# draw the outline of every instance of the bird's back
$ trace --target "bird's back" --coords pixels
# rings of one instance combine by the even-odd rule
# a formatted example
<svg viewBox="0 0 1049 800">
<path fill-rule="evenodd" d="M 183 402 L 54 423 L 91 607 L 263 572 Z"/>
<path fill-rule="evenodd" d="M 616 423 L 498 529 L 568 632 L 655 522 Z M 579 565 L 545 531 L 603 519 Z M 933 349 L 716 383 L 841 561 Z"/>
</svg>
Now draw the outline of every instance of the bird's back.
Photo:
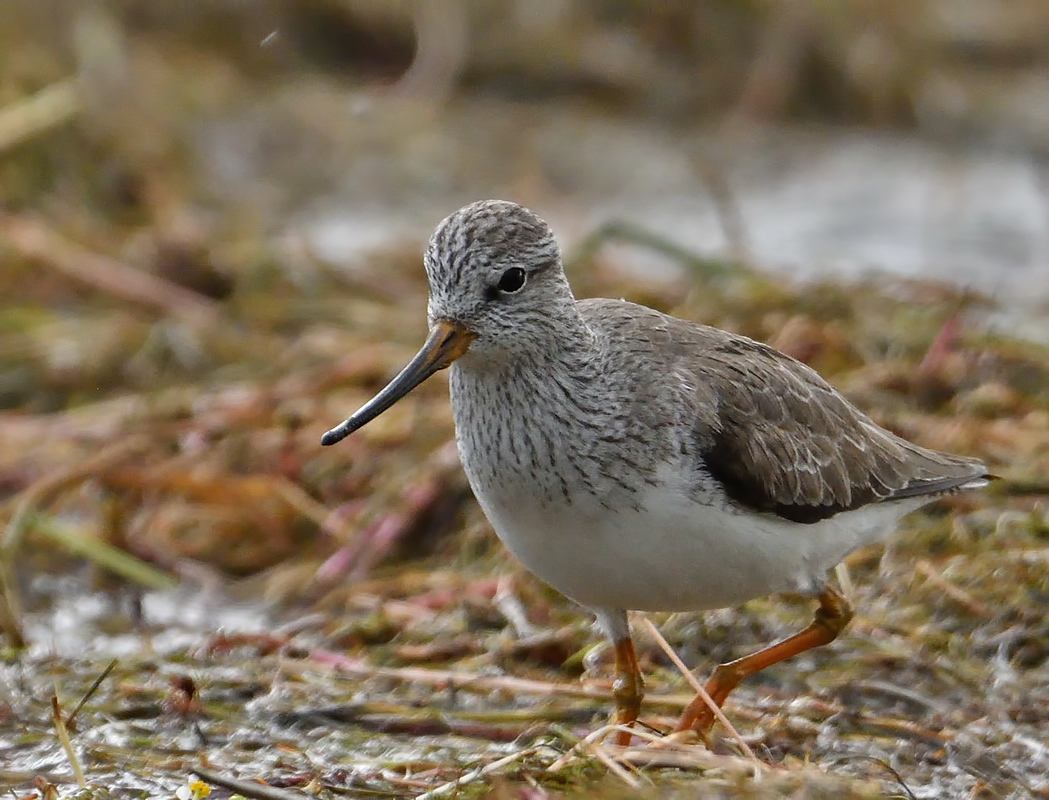
<svg viewBox="0 0 1049 800">
<path fill-rule="evenodd" d="M 809 367 L 771 347 L 742 336 L 665 315 L 643 306 L 607 298 L 580 301 L 579 308 L 609 362 L 602 367 L 609 380 L 629 380 L 628 392 L 639 420 L 653 426 L 676 425 L 679 444 L 695 461 L 696 475 L 713 480 L 730 499 L 741 506 L 800 523 L 812 523 L 873 503 L 938 495 L 985 484 L 989 473 L 979 460 L 933 451 L 911 443 L 876 425 Z"/>
</svg>

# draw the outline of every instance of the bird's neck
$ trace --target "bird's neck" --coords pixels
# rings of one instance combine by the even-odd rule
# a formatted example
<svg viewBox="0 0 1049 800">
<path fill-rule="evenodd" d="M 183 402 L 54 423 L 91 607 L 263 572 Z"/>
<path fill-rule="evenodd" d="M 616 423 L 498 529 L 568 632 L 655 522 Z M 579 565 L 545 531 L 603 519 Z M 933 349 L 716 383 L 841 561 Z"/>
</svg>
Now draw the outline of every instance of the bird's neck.
<svg viewBox="0 0 1049 800">
<path fill-rule="evenodd" d="M 595 350 L 592 333 L 574 307 L 572 315 L 549 314 L 550 323 L 558 330 L 542 337 L 542 346 L 517 348 L 510 354 L 487 354 L 489 358 L 463 358 L 452 365 L 450 379 L 453 409 L 463 465 L 478 496 L 498 496 L 513 487 L 529 486 L 529 493 L 539 502 L 553 502 L 563 497 L 565 482 L 592 484 L 597 476 L 579 474 L 590 463 L 582 457 L 585 442 L 578 433 L 602 424 L 601 417 L 607 410 L 600 401 L 601 364 Z"/>
</svg>

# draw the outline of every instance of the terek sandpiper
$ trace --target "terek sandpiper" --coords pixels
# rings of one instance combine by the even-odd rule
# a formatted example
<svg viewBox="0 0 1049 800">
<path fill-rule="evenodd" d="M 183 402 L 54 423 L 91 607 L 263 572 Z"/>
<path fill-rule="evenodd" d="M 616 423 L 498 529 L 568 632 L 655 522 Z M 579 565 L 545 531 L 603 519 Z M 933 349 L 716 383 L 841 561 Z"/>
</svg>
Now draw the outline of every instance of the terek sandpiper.
<svg viewBox="0 0 1049 800">
<path fill-rule="evenodd" d="M 777 592 L 801 592 L 819 599 L 815 619 L 805 630 L 756 653 L 718 666 L 706 689 L 719 705 L 746 676 L 837 637 L 853 615 L 849 602 L 827 583 L 827 572 L 853 550 L 886 537 L 901 517 L 944 494 L 985 485 L 990 476 L 981 461 L 918 447 L 876 425 L 809 367 L 763 343 L 618 299 L 575 299 L 564 273 L 560 251 L 549 225 L 529 210 L 510 202 L 492 200 L 467 205 L 438 224 L 425 253 L 430 335 L 418 354 L 378 395 L 321 440 L 330 446 L 372 420 L 436 372 L 450 366 L 451 400 L 462 464 L 477 500 L 501 541 L 524 565 L 551 586 L 593 611 L 615 648 L 617 721 L 630 724 L 638 717 L 643 685 L 630 635 L 627 610 L 674 611 L 716 609 Z M 714 716 L 698 697 L 679 721 L 678 729 L 706 730 Z"/>
</svg>

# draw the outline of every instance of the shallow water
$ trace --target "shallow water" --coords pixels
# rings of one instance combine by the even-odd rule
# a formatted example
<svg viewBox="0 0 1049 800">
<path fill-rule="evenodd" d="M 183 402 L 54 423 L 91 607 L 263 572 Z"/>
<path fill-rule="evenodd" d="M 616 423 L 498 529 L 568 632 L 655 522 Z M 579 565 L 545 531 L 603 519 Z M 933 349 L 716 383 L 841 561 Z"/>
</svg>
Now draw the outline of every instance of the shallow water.
<svg viewBox="0 0 1049 800">
<path fill-rule="evenodd" d="M 422 242 L 439 218 L 469 200 L 495 195 L 520 200 L 548 218 L 567 249 L 605 221 L 627 220 L 708 257 L 734 254 L 705 174 L 727 184 L 729 201 L 736 206 L 743 246 L 753 264 L 800 281 L 821 278 L 853 279 L 877 273 L 958 283 L 1033 315 L 1044 310 L 1049 299 L 1049 211 L 1045 172 L 1031 153 L 985 143 L 960 146 L 911 135 L 842 129 L 761 129 L 734 138 L 695 131 L 668 133 L 665 127 L 557 109 L 514 137 L 500 139 L 497 131 L 469 130 L 483 110 L 471 107 L 431 128 L 436 143 L 401 160 L 374 153 L 348 166 L 337 190 L 297 217 L 293 227 L 321 257 L 335 263 L 353 263 L 384 243 L 412 237 Z M 679 277 L 677 266 L 632 247 L 622 266 L 657 281 Z M 437 178 L 421 186 L 409 177 L 427 169 Z M 500 109 L 502 125 L 525 109 Z M 493 167 L 491 150 L 514 150 Z M 388 189 L 372 192 L 377 167 Z M 471 148 L 488 153 L 483 160 L 470 156 Z M 515 169 L 511 164 L 524 157 L 529 165 Z M 388 188 L 413 184 L 404 194 Z"/>
<path fill-rule="evenodd" d="M 129 593 L 91 592 L 77 576 L 56 574 L 39 576 L 34 582 L 34 594 L 44 602 L 40 610 L 25 614 L 24 632 L 29 644 L 28 656 L 35 658 L 51 656 L 61 658 L 117 658 L 141 653 L 144 649 L 159 654 L 178 652 L 198 644 L 202 639 L 219 631 L 229 634 L 271 631 L 272 619 L 266 604 L 255 598 L 248 602 L 237 602 L 216 588 L 209 591 L 191 582 L 172 590 L 144 592 L 135 600 Z M 138 610 L 132 610 L 132 602 L 138 602 Z"/>
</svg>

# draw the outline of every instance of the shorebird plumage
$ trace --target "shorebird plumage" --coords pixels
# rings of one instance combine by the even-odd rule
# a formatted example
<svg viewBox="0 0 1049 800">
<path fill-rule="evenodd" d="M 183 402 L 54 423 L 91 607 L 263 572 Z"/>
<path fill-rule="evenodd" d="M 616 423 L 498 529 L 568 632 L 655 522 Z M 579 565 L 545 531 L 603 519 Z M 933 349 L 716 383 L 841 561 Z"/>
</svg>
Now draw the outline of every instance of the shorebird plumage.
<svg viewBox="0 0 1049 800">
<path fill-rule="evenodd" d="M 719 667 L 707 688 L 719 704 L 746 675 L 835 638 L 851 617 L 851 607 L 826 581 L 826 573 L 851 551 L 889 535 L 899 518 L 943 494 L 985 485 L 988 473 L 980 461 L 921 448 L 879 427 L 807 366 L 765 344 L 624 301 L 600 299 L 576 300 L 564 275 L 559 248 L 548 225 L 527 209 L 501 200 L 466 205 L 439 224 L 425 253 L 431 334 L 420 353 L 380 394 L 322 440 L 332 445 L 383 411 L 436 371 L 449 366 L 452 406 L 463 466 L 478 501 L 500 539 L 530 570 L 561 592 L 592 610 L 616 647 L 618 720 L 632 722 L 638 714 L 642 685 L 627 626 L 627 610 L 699 610 L 723 607 L 775 592 L 792 591 L 815 595 L 821 603 L 814 622 L 804 631 L 759 653 Z M 678 727 L 704 729 L 713 719 L 704 705 L 693 703 Z"/>
</svg>

